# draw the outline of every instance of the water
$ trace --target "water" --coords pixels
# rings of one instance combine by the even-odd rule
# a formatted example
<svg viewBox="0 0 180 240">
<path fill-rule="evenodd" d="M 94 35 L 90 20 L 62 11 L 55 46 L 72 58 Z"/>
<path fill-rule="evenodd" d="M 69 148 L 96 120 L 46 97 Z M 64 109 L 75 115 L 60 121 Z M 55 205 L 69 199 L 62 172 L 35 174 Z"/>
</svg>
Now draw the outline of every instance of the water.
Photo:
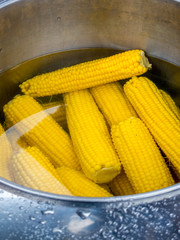
<svg viewBox="0 0 180 240">
<path fill-rule="evenodd" d="M 44 215 L 53 215 L 54 214 L 54 210 L 44 210 L 40 212 Z"/>
</svg>

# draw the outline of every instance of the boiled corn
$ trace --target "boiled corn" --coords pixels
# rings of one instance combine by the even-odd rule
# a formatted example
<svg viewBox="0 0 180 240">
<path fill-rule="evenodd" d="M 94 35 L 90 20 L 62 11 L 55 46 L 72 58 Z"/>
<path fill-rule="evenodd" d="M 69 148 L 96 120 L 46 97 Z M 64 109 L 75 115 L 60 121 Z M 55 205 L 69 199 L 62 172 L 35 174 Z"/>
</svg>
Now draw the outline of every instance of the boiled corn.
<svg viewBox="0 0 180 240">
<path fill-rule="evenodd" d="M 68 126 L 75 150 L 80 162 L 83 171 L 87 177 L 91 179 L 97 183 L 103 183 L 111 181 L 120 171 L 121 165 L 112 143 L 110 135 L 104 119 L 97 106 L 92 96 L 88 90 L 82 90 L 65 94 L 64 99 L 66 106 L 66 114 L 67 118 Z"/>
<path fill-rule="evenodd" d="M 147 78 L 143 77 L 138 78 L 134 77 L 124 85 L 125 92 L 131 103 L 134 107 L 139 116 L 143 121 L 149 129 L 158 144 L 169 160 L 180 173 L 180 122 L 176 115 L 173 112 L 167 105 L 159 90 L 154 83 Z"/>
<path fill-rule="evenodd" d="M 36 76 L 22 83 L 20 87 L 23 93 L 30 95 L 34 97 L 41 96 L 45 96 L 62 93 L 74 91 L 88 88 L 123 79 L 130 78 L 130 77 L 140 75 L 147 71 L 151 66 L 142 50 L 130 50 L 116 55 L 83 63 L 68 67 L 48 73 Z"/>
<path fill-rule="evenodd" d="M 136 193 L 141 193 L 145 192 L 152 191 L 166 187 L 172 185 L 174 182 L 171 175 L 169 170 L 157 146 L 150 133 L 144 124 L 139 118 L 132 117 L 116 125 L 112 125 L 112 131 L 111 131 L 114 144 L 121 160 L 126 174 L 132 186 Z"/>
</svg>

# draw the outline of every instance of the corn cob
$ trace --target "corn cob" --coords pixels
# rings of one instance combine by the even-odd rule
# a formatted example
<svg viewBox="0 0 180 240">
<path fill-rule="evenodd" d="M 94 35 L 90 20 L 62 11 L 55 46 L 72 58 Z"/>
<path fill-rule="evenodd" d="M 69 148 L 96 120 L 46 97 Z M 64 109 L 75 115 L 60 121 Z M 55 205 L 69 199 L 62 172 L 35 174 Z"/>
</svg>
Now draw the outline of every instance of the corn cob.
<svg viewBox="0 0 180 240">
<path fill-rule="evenodd" d="M 149 129 L 158 144 L 169 160 L 180 173 L 180 121 L 172 111 L 167 105 L 159 90 L 154 83 L 147 78 L 143 77 L 138 78 L 134 77 L 129 81 L 125 84 L 124 89 L 127 96 L 134 107 L 139 116 L 143 121 Z"/>
<path fill-rule="evenodd" d="M 56 102 L 43 103 L 42 105 L 44 109 L 45 109 L 47 113 L 51 115 L 56 122 L 62 127 L 66 129 L 67 127 L 66 114 L 65 110 L 65 106 L 63 102 L 64 101 L 54 101 Z"/>
<path fill-rule="evenodd" d="M 166 187 L 172 185 L 174 182 L 171 175 L 169 170 L 157 146 L 150 133 L 144 124 L 139 118 L 132 117 L 116 125 L 112 125 L 112 131 L 111 131 L 114 144 L 121 160 L 126 174 L 132 186 L 136 193 L 141 193 L 145 192 L 152 191 Z"/>
<path fill-rule="evenodd" d="M 117 196 L 130 195 L 135 194 L 135 191 L 134 191 L 132 186 L 130 182 L 125 173 L 124 169 L 122 169 L 120 174 L 117 176 L 108 184 L 113 194 Z"/>
<path fill-rule="evenodd" d="M 7 138 L 6 133 L 5 133 L 3 128 L 1 124 L 0 125 L 0 177 L 2 177 L 10 181 L 12 181 L 12 178 L 9 169 L 10 159 L 12 155 L 12 151 L 11 146 Z"/>
<path fill-rule="evenodd" d="M 111 194 L 103 188 L 89 179 L 80 171 L 76 171 L 76 170 L 65 167 L 60 167 L 62 168 L 57 168 L 56 170 L 60 177 L 62 182 L 69 190 L 72 194 L 76 196 L 89 197 L 109 197 L 113 195 Z"/>
<path fill-rule="evenodd" d="M 116 124 L 132 116 L 137 116 L 132 106 L 126 96 L 121 85 L 117 82 L 113 83 L 111 83 L 92 88 L 91 87 L 90 91 L 103 114 L 109 125 L 110 127 L 112 124 Z"/>
<path fill-rule="evenodd" d="M 64 186 L 45 168 L 30 154 L 24 149 L 20 149 L 19 153 L 13 155 L 11 162 L 11 168 L 14 176 L 15 182 L 21 185 L 38 190 L 48 192 L 59 194 L 68 195 L 73 195 L 66 188 L 65 186 Z M 41 164 L 46 159 L 40 158 L 43 156 L 39 155 L 38 156 L 40 162 L 41 160 Z M 46 163 L 42 164 L 45 165 Z"/>
<path fill-rule="evenodd" d="M 123 79 L 130 78 L 130 77 L 140 75 L 147 71 L 151 66 L 142 50 L 130 50 L 116 55 L 83 63 L 57 70 L 53 72 L 48 73 L 36 76 L 26 81 L 20 85 L 20 87 L 23 93 L 30 95 L 34 97 L 41 96 L 45 96 L 62 93 L 74 91 L 88 88 Z"/>
<path fill-rule="evenodd" d="M 111 181 L 120 171 L 121 164 L 116 153 L 107 127 L 105 121 L 96 104 L 92 96 L 88 90 L 83 90 L 65 94 L 64 98 L 66 106 L 66 114 L 68 126 L 75 150 L 80 162 L 83 171 L 87 177 L 91 179 L 97 183 L 103 183 Z"/>
<path fill-rule="evenodd" d="M 160 89 L 160 92 L 168 106 L 179 119 L 180 119 L 180 109 L 176 105 L 174 101 L 169 94 L 164 91 Z"/>
<path fill-rule="evenodd" d="M 32 97 L 24 95 L 22 96 L 17 96 L 7 104 L 4 107 L 4 112 L 7 119 L 15 125 L 18 131 L 22 133 L 27 142 L 31 146 L 36 146 L 52 161 L 54 165 L 59 166 L 65 165 L 73 168 L 80 169 L 79 163 L 74 151 L 71 140 L 68 134 L 56 123 L 54 119 L 45 112 L 40 104 L 35 100 Z"/>
</svg>

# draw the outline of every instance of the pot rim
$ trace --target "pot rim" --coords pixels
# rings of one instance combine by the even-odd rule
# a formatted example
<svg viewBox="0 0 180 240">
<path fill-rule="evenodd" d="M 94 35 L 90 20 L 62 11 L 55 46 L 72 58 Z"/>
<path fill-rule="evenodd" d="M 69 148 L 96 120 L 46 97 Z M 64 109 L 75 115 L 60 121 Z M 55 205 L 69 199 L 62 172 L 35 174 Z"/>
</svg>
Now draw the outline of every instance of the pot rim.
<svg viewBox="0 0 180 240">
<path fill-rule="evenodd" d="M 5 7 L 11 4 L 22 1 L 23 0 L 1 0 L 0 3 L 0 9 Z"/>
<path fill-rule="evenodd" d="M 16 2 L 19 2 L 23 0 L 0 0 L 0 8 L 6 7 L 7 6 Z M 180 0 L 167 0 L 168 3 L 168 1 L 170 2 L 174 1 L 172 2 L 178 2 L 179 4 Z"/>
<path fill-rule="evenodd" d="M 175 196 L 180 195 L 180 183 L 177 183 L 171 186 L 161 189 L 144 193 L 129 195 L 123 196 L 103 197 L 82 197 L 70 196 L 62 195 L 46 192 L 41 191 L 29 188 L 12 182 L 0 177 L 0 185 L 4 185 L 2 189 L 9 187 L 7 188 L 9 188 L 8 192 L 12 190 L 17 191 L 23 194 L 27 194 L 35 197 L 40 197 L 47 198 L 53 200 L 58 200 L 72 202 L 72 201 L 78 203 L 78 202 L 97 203 L 102 203 L 123 202 L 131 201 L 135 202 L 144 202 L 142 201 L 151 202 L 155 197 L 156 201 L 159 200 L 166 198 Z"/>
</svg>

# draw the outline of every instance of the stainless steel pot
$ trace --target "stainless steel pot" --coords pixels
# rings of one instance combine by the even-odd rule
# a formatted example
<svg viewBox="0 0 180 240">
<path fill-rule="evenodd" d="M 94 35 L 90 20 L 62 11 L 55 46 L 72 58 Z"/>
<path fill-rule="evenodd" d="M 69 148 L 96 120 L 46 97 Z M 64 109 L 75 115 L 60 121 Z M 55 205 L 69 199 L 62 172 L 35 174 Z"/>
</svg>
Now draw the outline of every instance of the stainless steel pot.
<svg viewBox="0 0 180 240">
<path fill-rule="evenodd" d="M 29 63 L 25 61 L 49 54 L 73 49 L 96 48 L 121 49 L 128 49 L 139 48 L 145 50 L 153 63 L 152 75 L 155 74 L 165 79 L 164 83 L 178 101 L 180 84 L 179 80 L 180 50 L 180 1 L 166 0 L 129 0 L 125 1 L 117 0 L 106 1 L 102 0 L 28 0 L 0 0 L 0 9 L 0 106 L 6 103 L 17 90 L 18 83 L 35 74 L 60 67 L 65 62 L 71 64 L 88 59 L 89 55 L 82 52 L 74 52 L 67 58 L 65 53 L 61 55 L 55 54 L 45 58 L 39 58 Z M 88 198 L 60 196 L 29 189 L 0 178 L 0 235 L 2 240 L 29 239 L 37 240 L 82 239 L 91 240 L 106 239 L 111 240 L 122 239 L 171 240 L 180 239 L 180 184 L 156 191 L 143 194 L 122 197 L 104 198 Z M 108 55 L 111 51 L 106 49 L 99 55 L 92 49 L 90 58 L 100 57 L 100 55 Z"/>
</svg>

